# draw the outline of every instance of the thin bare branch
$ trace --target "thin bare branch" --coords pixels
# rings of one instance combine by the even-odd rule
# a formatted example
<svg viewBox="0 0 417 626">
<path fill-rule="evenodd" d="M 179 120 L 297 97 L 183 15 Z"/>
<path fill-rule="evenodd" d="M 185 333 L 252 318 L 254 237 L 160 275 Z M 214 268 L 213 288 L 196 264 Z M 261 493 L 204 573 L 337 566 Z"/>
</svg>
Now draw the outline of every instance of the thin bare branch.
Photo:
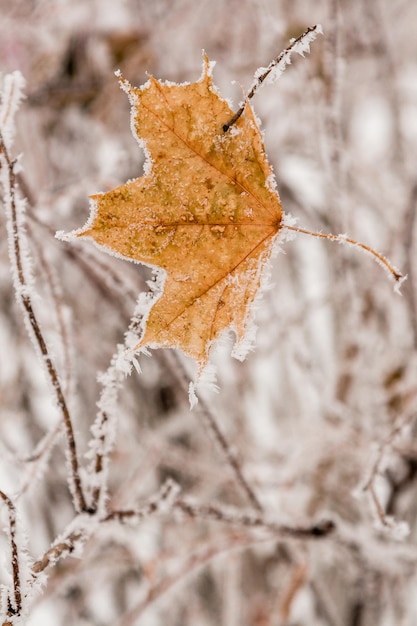
<svg viewBox="0 0 417 626">
<path fill-rule="evenodd" d="M 113 355 L 105 376 L 102 379 L 102 389 L 98 404 L 99 410 L 92 428 L 93 436 L 89 444 L 93 454 L 93 459 L 89 469 L 91 475 L 95 477 L 95 483 L 92 490 L 90 507 L 92 511 L 96 511 L 101 501 L 105 500 L 107 488 L 105 475 L 109 465 L 109 456 L 114 443 L 115 428 L 111 427 L 110 421 L 115 417 L 108 411 L 109 401 L 115 401 L 117 393 L 125 378 L 125 374 L 118 369 L 117 362 L 121 354 L 129 352 L 128 340 L 135 334 L 139 336 L 141 325 L 141 316 L 134 314 L 129 325 L 125 338 L 124 346 L 119 346 L 120 350 Z"/>
<path fill-rule="evenodd" d="M 103 521 L 119 521 L 121 522 L 130 520 L 132 521 L 139 522 L 146 518 L 150 517 L 151 515 L 166 511 L 174 506 L 177 495 L 180 489 L 177 483 L 175 483 L 172 479 L 168 479 L 162 486 L 158 493 L 153 496 L 143 505 L 137 509 L 121 510 L 116 510 L 111 512 L 105 517 Z"/>
<path fill-rule="evenodd" d="M 45 570 L 49 565 L 53 565 L 60 559 L 71 554 L 74 550 L 78 541 L 82 539 L 83 535 L 80 531 L 74 531 L 65 538 L 60 540 L 53 544 L 51 548 L 47 550 L 43 556 L 33 564 L 32 571 L 34 574 L 38 574 Z"/>
<path fill-rule="evenodd" d="M 229 537 L 227 543 L 219 546 L 210 546 L 191 555 L 173 575 L 167 575 L 149 589 L 146 597 L 124 615 L 119 626 L 132 626 L 147 608 L 167 592 L 175 585 L 181 583 L 195 571 L 203 567 L 212 560 L 217 557 L 235 550 L 240 550 L 248 546 L 259 542 L 259 538 L 244 536 L 234 535 Z M 312 526 L 306 533 L 306 529 L 297 529 L 297 533 L 293 536 L 296 538 L 315 538 L 328 535 L 334 527 L 326 529 L 324 523 L 318 534 L 311 533 Z M 186 512 L 182 506 L 181 511 Z M 266 541 L 263 537 L 260 541 Z"/>
<path fill-rule="evenodd" d="M 263 507 L 256 494 L 244 475 L 240 462 L 219 425 L 212 411 L 204 400 L 200 397 L 199 402 L 199 414 L 207 428 L 210 432 L 233 472 L 236 480 L 254 508 L 259 511 L 263 511 Z"/>
<path fill-rule="evenodd" d="M 86 510 L 86 503 L 82 489 L 76 443 L 70 414 L 56 368 L 51 357 L 45 340 L 33 308 L 30 292 L 27 286 L 22 257 L 19 222 L 16 195 L 17 187 L 14 168 L 15 163 L 11 160 L 0 132 L 0 150 L 4 157 L 3 163 L 7 166 L 7 179 L 8 188 L 5 193 L 9 198 L 11 216 L 10 235 L 12 239 L 10 249 L 13 255 L 12 262 L 15 266 L 19 288 L 16 293 L 32 332 L 35 341 L 40 351 L 43 363 L 54 393 L 57 404 L 63 419 L 69 455 L 70 479 L 70 488 L 74 498 L 74 505 L 78 512 Z"/>
<path fill-rule="evenodd" d="M 263 508 L 257 496 L 245 477 L 239 461 L 227 439 L 221 429 L 216 418 L 204 399 L 200 398 L 196 409 L 204 424 L 210 433 L 232 471 L 236 481 L 239 485 L 249 501 L 256 510 L 261 512 Z M 175 355 L 168 353 L 164 356 L 169 363 L 175 362 L 171 368 L 171 373 L 177 380 L 184 392 L 188 394 L 188 390 L 185 370 L 179 358 Z"/>
<path fill-rule="evenodd" d="M 71 369 L 71 330 L 63 312 L 63 295 L 60 283 L 53 268 L 49 262 L 42 248 L 33 236 L 31 236 L 31 241 L 35 244 L 36 253 L 39 260 L 39 266 L 43 272 L 46 279 L 45 284 L 49 287 L 52 302 L 54 307 L 58 330 L 62 345 L 62 368 L 63 372 L 62 377 L 62 384 L 64 393 L 68 395 L 72 387 Z M 27 232 L 31 235 L 31 230 L 27 227 Z"/>
<path fill-rule="evenodd" d="M 97 522 L 101 523 L 115 521 L 123 522 L 129 520 L 133 521 L 137 523 L 150 516 L 167 510 L 172 506 L 179 491 L 178 485 L 172 480 L 168 479 L 162 486 L 159 491 L 140 507 L 136 509 L 117 511 L 112 511 Z M 68 532 L 67 536 L 59 537 L 54 543 L 51 548 L 46 551 L 43 556 L 34 563 L 32 567 L 32 573 L 37 574 L 43 571 L 49 566 L 54 565 L 58 560 L 70 555 L 75 549 L 80 541 L 85 542 L 89 537 L 91 533 L 91 527 L 83 529 L 79 529 Z"/>
<path fill-rule="evenodd" d="M 11 550 L 11 557 L 13 584 L 13 602 L 9 602 L 8 616 L 20 615 L 22 608 L 21 581 L 20 576 L 19 557 L 16 539 L 16 512 L 15 507 L 11 499 L 2 491 L 0 491 L 0 497 L 8 508 L 9 516 L 9 534 Z"/>
<path fill-rule="evenodd" d="M 321 520 L 309 526 L 290 526 L 269 521 L 262 515 L 249 513 L 245 513 L 217 505 L 209 504 L 197 504 L 187 499 L 181 498 L 175 502 L 174 507 L 193 518 L 213 520 L 246 527 L 262 529 L 284 537 L 312 539 L 323 538 L 327 536 L 335 530 L 335 524 L 332 520 L 328 519 Z"/>
<path fill-rule="evenodd" d="M 209 546 L 190 555 L 176 571 L 171 575 L 167 575 L 149 588 L 145 598 L 141 600 L 124 615 L 120 622 L 120 626 L 132 626 L 137 623 L 137 619 L 156 601 L 173 587 L 182 582 L 196 571 L 204 566 L 215 558 L 228 553 L 232 551 L 242 549 L 259 541 L 251 537 L 238 537 L 234 536 L 229 538 L 227 542 L 219 545 Z"/>
</svg>

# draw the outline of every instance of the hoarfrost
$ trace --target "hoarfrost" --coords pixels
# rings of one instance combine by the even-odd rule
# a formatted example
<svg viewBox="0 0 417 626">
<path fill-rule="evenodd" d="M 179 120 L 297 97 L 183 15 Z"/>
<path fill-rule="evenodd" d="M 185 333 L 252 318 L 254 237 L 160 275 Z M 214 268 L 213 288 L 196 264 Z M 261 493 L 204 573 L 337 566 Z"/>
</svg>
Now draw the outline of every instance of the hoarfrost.
<svg viewBox="0 0 417 626">
<path fill-rule="evenodd" d="M 198 403 L 198 398 L 196 392 L 196 385 L 194 382 L 190 382 L 189 385 L 189 392 L 188 396 L 189 398 L 190 410 L 192 410 Z"/>
<path fill-rule="evenodd" d="M 271 167 L 271 172 L 265 182 L 265 185 L 267 189 L 273 192 L 277 192 L 277 184 L 276 180 L 275 175 Z"/>
<path fill-rule="evenodd" d="M 324 34 L 321 25 L 316 25 L 314 28 L 303 34 L 300 38 L 291 40 L 289 46 L 280 54 L 278 58 L 273 60 L 268 67 L 261 67 L 257 69 L 254 75 L 254 81 L 249 91 L 250 94 L 257 86 L 263 82 L 266 84 L 272 84 L 278 80 L 284 71 L 287 65 L 291 64 L 291 57 L 294 52 L 302 56 L 306 53 L 310 52 L 310 45 L 316 38 L 318 34 Z"/>
<path fill-rule="evenodd" d="M 228 132 L 229 135 L 233 137 L 237 136 L 237 135 L 241 134 L 242 130 L 242 129 L 237 126 L 233 125 L 235 126 L 231 126 Z"/>
<path fill-rule="evenodd" d="M 146 176 L 150 174 L 152 170 L 153 161 L 150 153 L 144 140 L 138 136 L 136 132 L 133 132 L 134 135 L 140 147 L 144 151 L 145 160 L 143 166 L 143 175 Z M 134 123 L 132 128 L 135 128 Z"/>
<path fill-rule="evenodd" d="M 6 148 L 9 150 L 12 146 L 15 132 L 14 118 L 16 113 L 23 98 L 25 97 L 23 92 L 26 82 L 23 76 L 18 70 L 10 74 L 6 74 L 1 81 L 0 90 L 1 94 L 0 115 L 0 128 Z"/>
<path fill-rule="evenodd" d="M 115 369 L 125 377 L 131 373 L 132 369 L 132 363 L 134 356 L 133 350 L 126 349 L 124 345 L 118 345 L 118 352 L 114 363 Z"/>
<path fill-rule="evenodd" d="M 397 521 L 394 517 L 390 516 L 384 516 L 383 521 L 377 516 L 375 516 L 374 521 L 374 529 L 386 535 L 396 541 L 401 542 L 405 540 L 410 534 L 410 528 L 407 522 L 403 521 Z"/>
<path fill-rule="evenodd" d="M 297 218 L 293 216 L 289 213 L 283 213 L 282 227 L 279 233 L 279 237 L 278 241 L 281 243 L 287 242 L 293 240 L 296 236 L 296 232 L 289 229 L 285 227 L 294 227 L 297 223 Z"/>
<path fill-rule="evenodd" d="M 38 592 L 38 586 L 33 584 L 33 577 L 31 569 L 32 563 L 28 550 L 28 539 L 23 529 L 19 511 L 17 510 L 11 500 L 3 495 L 1 503 L 8 508 L 8 519 L 7 528 L 5 531 L 9 541 L 9 553 L 8 563 L 13 564 L 6 567 L 8 585 L 0 585 L 0 596 L 1 608 L 4 608 L 5 616 L 1 618 L 7 622 L 7 616 L 6 609 L 11 606 L 16 613 L 16 619 L 13 623 L 23 623 L 28 614 L 33 595 Z M 3 604 L 4 594 L 6 594 L 7 600 Z M 17 557 L 17 561 L 14 561 L 14 557 Z M 20 609 L 18 613 L 16 609 Z"/>
<path fill-rule="evenodd" d="M 244 336 L 236 342 L 232 350 L 232 356 L 242 362 L 246 357 L 248 353 L 254 349 L 257 329 L 255 318 L 256 313 L 266 292 L 270 289 L 270 279 L 272 260 L 279 251 L 278 242 L 280 241 L 282 228 L 280 230 L 272 243 L 271 253 L 262 260 L 260 266 L 257 270 L 260 276 L 260 284 L 253 301 L 247 312 L 246 319 L 246 327 Z"/>
<path fill-rule="evenodd" d="M 117 424 L 117 404 L 118 394 L 126 377 L 130 375 L 133 367 L 140 373 L 140 366 L 137 359 L 137 354 L 149 354 L 148 350 L 141 348 L 139 352 L 134 350 L 143 331 L 143 325 L 153 301 L 149 294 L 140 294 L 123 343 L 118 345 L 107 370 L 98 375 L 98 380 L 102 387 L 100 397 L 97 403 L 98 411 L 96 418 L 91 428 L 92 438 L 89 443 L 89 449 L 85 456 L 90 460 L 90 465 L 87 471 L 85 482 L 91 494 L 98 489 L 99 495 L 98 512 L 104 514 L 107 495 L 107 480 L 109 464 L 109 455 L 115 443 Z M 101 457 L 101 471 L 96 470 L 98 457 Z M 155 289 L 158 289 L 158 272 L 156 278 Z"/>
<path fill-rule="evenodd" d="M 135 356 L 132 361 L 133 366 L 137 373 L 140 375 L 142 374 L 142 370 L 138 359 Z"/>
<path fill-rule="evenodd" d="M 190 411 L 197 405 L 199 394 L 204 394 L 204 392 L 210 392 L 219 393 L 219 387 L 217 383 L 216 370 L 215 365 L 209 362 L 199 374 L 197 380 L 189 383 L 189 397 Z"/>
<path fill-rule="evenodd" d="M 398 295 L 402 295 L 401 290 L 403 283 L 408 279 L 408 275 L 403 275 L 398 281 L 397 279 L 394 285 L 394 292 L 398 294 Z M 397 268 L 394 267 L 394 269 L 398 272 Z"/>
</svg>

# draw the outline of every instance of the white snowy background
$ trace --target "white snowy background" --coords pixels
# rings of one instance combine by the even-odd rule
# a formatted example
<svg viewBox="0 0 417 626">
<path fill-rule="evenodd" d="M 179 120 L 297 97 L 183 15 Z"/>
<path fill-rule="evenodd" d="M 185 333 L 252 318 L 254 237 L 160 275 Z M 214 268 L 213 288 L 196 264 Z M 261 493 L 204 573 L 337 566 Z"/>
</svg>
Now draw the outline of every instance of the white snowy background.
<svg viewBox="0 0 417 626">
<path fill-rule="evenodd" d="M 417 3 L 407 0 L 0 0 L 0 66 L 4 105 L 8 73 L 19 70 L 26 80 L 25 97 L 18 111 L 12 157 L 21 154 L 18 182 L 26 204 L 26 237 L 21 238 L 34 278 L 30 296 L 71 413 L 83 486 L 87 495 L 106 482 L 96 514 L 76 514 L 69 489 L 66 439 L 45 369 L 29 337 L 15 296 L 6 235 L 5 201 L 0 204 L 0 491 L 12 500 L 18 516 L 15 540 L 19 552 L 22 617 L 13 615 L 7 603 L 15 594 L 10 547 L 9 506 L 1 500 L 0 617 L 3 623 L 51 626 L 414 626 L 417 622 L 417 404 L 417 167 Z M 377 249 L 409 276 L 399 296 L 391 279 L 370 257 L 348 247 L 299 235 L 274 258 L 270 284 L 257 313 L 256 347 L 242 364 L 231 357 L 232 336 L 213 353 L 220 393 L 204 392 L 203 400 L 190 412 L 187 388 L 193 365 L 180 354 L 161 350 L 140 358 L 141 374 L 135 370 L 124 381 L 119 359 L 111 361 L 128 328 L 139 292 L 147 291 L 151 271 L 101 252 L 88 241 L 68 243 L 55 240 L 55 231 L 79 228 L 88 219 L 88 195 L 113 188 L 142 173 L 143 154 L 129 131 L 129 104 L 113 73 L 118 68 L 134 86 L 147 81 L 147 73 L 179 83 L 200 77 L 202 48 L 215 62 L 214 83 L 237 107 L 257 68 L 266 65 L 295 37 L 318 22 L 324 29 L 305 58 L 297 55 L 276 84 L 263 86 L 251 102 L 262 123 L 267 153 L 274 168 L 283 207 L 307 229 L 346 234 Z M 336 528 L 323 538 L 287 536 L 281 526 L 307 530 L 330 519 Z M 95 476 L 90 464 L 102 436 L 112 449 L 104 459 L 104 470 Z M 136 510 L 128 524 L 104 519 L 115 510 Z M 214 422 L 225 438 L 222 449 L 215 442 Z M 61 548 L 66 540 L 73 554 Z"/>
</svg>

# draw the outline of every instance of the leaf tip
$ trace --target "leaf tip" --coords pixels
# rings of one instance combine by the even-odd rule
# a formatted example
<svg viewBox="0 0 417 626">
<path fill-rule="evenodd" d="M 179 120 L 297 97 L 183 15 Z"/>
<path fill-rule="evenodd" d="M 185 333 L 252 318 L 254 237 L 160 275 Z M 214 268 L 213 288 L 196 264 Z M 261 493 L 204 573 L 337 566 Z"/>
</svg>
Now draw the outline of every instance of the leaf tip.
<svg viewBox="0 0 417 626">
<path fill-rule="evenodd" d="M 123 76 L 120 69 L 119 69 L 114 72 L 116 77 L 118 78 L 118 81 L 121 88 L 124 91 L 129 95 L 133 88 L 129 81 Z"/>
<path fill-rule="evenodd" d="M 203 60 L 203 69 L 201 79 L 199 79 L 203 81 L 208 79 L 211 80 L 212 76 L 212 72 L 214 67 L 216 63 L 216 61 L 210 61 L 210 60 L 207 54 L 203 48 L 202 52 Z"/>
</svg>

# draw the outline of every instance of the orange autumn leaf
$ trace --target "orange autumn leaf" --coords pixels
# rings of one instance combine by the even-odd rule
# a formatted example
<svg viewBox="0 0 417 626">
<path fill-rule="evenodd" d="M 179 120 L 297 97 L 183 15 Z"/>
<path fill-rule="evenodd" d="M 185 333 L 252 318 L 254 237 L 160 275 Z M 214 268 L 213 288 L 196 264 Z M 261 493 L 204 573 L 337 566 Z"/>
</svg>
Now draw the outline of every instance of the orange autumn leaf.
<svg viewBox="0 0 417 626">
<path fill-rule="evenodd" d="M 212 82 L 210 63 L 205 55 L 203 74 L 198 82 L 181 85 L 161 82 L 152 77 L 142 88 L 135 88 L 122 78 L 121 83 L 132 103 L 132 130 L 148 155 L 145 174 L 109 192 L 92 196 L 92 212 L 89 222 L 77 235 L 92 238 L 96 243 L 121 256 L 166 271 L 162 293 L 150 309 L 138 348 L 149 347 L 179 348 L 197 361 L 200 370 L 206 365 L 211 345 L 229 328 L 235 332 L 238 345 L 243 342 L 253 315 L 253 304 L 260 287 L 264 269 L 281 226 L 283 214 L 278 194 L 274 188 L 272 171 L 265 153 L 260 131 L 249 103 L 245 107 L 244 113 L 226 133 L 222 128 L 234 114 L 229 105 L 218 93 Z"/>
</svg>

